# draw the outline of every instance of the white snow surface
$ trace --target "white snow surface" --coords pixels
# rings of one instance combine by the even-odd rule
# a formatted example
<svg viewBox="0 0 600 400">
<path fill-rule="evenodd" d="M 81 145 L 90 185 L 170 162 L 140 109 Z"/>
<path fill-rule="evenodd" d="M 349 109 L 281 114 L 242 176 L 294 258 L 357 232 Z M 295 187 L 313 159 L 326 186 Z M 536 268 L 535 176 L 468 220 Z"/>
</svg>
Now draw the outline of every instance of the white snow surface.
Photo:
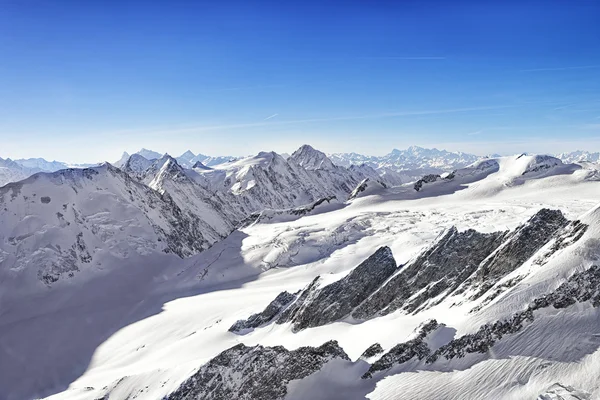
<svg viewBox="0 0 600 400">
<path fill-rule="evenodd" d="M 563 164 L 560 160 L 543 156 L 515 156 L 490 159 L 456 171 L 454 178 L 427 184 L 417 193 L 411 185 L 369 191 L 345 204 L 330 206 L 298 218 L 288 218 L 286 213 L 274 213 L 234 232 L 201 253 L 183 259 L 161 252 L 155 223 L 167 231 L 172 228 L 153 208 L 145 211 L 140 199 L 128 200 L 127 189 L 120 179 L 82 181 L 82 191 L 62 190 L 48 177 L 2 189 L 5 198 L 17 197 L 2 215 L 0 261 L 0 398 L 9 400 L 34 398 L 65 399 L 159 399 L 173 391 L 200 366 L 224 350 L 241 342 L 250 345 L 282 346 L 292 349 L 336 339 L 353 361 L 369 346 L 379 342 L 386 351 L 414 335 L 414 329 L 431 317 L 447 325 L 445 340 L 476 331 L 483 324 L 505 318 L 526 308 L 531 300 L 555 288 L 571 274 L 600 260 L 600 183 L 597 169 L 587 164 Z M 293 333 L 289 324 L 262 327 L 242 336 L 227 331 L 234 322 L 260 311 L 282 291 L 296 292 L 320 274 L 328 283 L 340 279 L 381 246 L 390 246 L 398 264 L 407 263 L 449 226 L 486 232 L 513 229 L 543 207 L 561 209 L 570 220 L 579 218 L 590 227 L 577 243 L 555 253 L 545 265 L 534 268 L 526 262 L 519 270 L 526 278 L 476 313 L 470 311 L 479 303 L 466 301 L 457 307 L 455 297 L 414 315 L 400 311 L 360 323 L 346 320 Z M 288 399 L 526 399 L 556 395 L 564 386 L 600 399 L 600 311 L 583 302 L 562 310 L 542 309 L 532 324 L 493 347 L 491 352 L 429 365 L 409 361 L 381 379 L 360 380 L 368 365 L 363 362 L 332 361 L 317 373 L 288 385 Z M 274 153 L 262 153 L 257 156 L 229 163 L 211 171 L 177 170 L 169 159 L 161 158 L 147 184 L 172 196 L 181 208 L 200 213 L 195 186 L 178 184 L 188 180 L 227 188 L 232 196 L 241 196 L 262 182 L 265 165 L 282 176 L 306 170 Z M 72 277 L 46 287 L 36 277 L 35 267 L 56 251 L 51 245 L 60 241 L 62 248 L 70 248 L 81 228 L 72 211 L 63 223 L 55 213 L 42 210 L 64 204 L 85 216 L 84 240 L 95 261 Z M 320 184 L 315 175 L 306 174 L 310 186 Z M 21 253 L 30 261 L 16 265 Z M 40 197 L 51 197 L 50 203 L 42 203 Z M 250 203 L 259 197 L 247 196 Z"/>
</svg>

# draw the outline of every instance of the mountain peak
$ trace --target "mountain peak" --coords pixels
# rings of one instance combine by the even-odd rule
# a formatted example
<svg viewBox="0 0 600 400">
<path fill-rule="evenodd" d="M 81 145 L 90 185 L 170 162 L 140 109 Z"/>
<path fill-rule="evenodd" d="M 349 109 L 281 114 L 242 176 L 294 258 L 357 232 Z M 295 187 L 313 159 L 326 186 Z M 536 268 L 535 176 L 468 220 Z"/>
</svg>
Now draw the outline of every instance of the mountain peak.
<svg viewBox="0 0 600 400">
<path fill-rule="evenodd" d="M 143 148 L 141 150 L 136 153 L 137 154 L 138 154 L 149 160 L 160 159 L 162 156 L 163 155 L 159 153 L 154 151 Z"/>
<path fill-rule="evenodd" d="M 289 158 L 289 160 L 292 160 L 298 164 L 306 169 L 310 170 L 323 169 L 331 169 L 335 168 L 331 160 L 322 152 L 313 148 L 312 146 L 305 144 L 295 151 Z"/>
<path fill-rule="evenodd" d="M 196 157 L 196 155 L 192 152 L 189 150 L 188 150 L 180 156 L 177 158 L 182 159 L 189 161 L 190 161 Z"/>
<path fill-rule="evenodd" d="M 211 168 L 206 166 L 200 161 L 196 161 L 194 165 L 191 167 L 194 169 L 209 170 L 213 169 Z"/>
</svg>

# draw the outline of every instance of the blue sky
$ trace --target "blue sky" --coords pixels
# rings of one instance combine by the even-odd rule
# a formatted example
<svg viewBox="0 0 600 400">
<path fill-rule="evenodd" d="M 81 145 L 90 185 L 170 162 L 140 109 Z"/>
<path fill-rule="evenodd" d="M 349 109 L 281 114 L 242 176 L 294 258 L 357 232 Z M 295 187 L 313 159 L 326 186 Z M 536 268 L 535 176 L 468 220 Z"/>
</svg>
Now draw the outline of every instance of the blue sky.
<svg viewBox="0 0 600 400">
<path fill-rule="evenodd" d="M 415 144 L 477 153 L 556 152 L 579 149 L 600 151 L 600 1 L 479 1 L 315 2 L 69 1 L 3 0 L 0 15 L 0 157 L 41 157 L 77 162 L 117 159 L 123 150 L 133 151 L 145 147 L 178 155 L 187 149 L 206 154 L 244 155 L 264 150 L 289 151 L 306 142 L 328 152 L 358 152 L 380 154 Z"/>
</svg>

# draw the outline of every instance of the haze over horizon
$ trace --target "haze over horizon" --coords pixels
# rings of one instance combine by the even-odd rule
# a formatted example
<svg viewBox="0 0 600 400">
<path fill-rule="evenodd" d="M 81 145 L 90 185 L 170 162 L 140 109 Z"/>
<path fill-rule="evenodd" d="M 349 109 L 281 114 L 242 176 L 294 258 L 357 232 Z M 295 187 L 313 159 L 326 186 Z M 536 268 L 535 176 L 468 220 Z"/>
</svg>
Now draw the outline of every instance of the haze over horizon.
<svg viewBox="0 0 600 400">
<path fill-rule="evenodd" d="M 600 151 L 600 49 L 599 4 L 592 2 L 506 2 L 491 5 L 473 1 L 384 4 L 377 9 L 358 2 L 288 4 L 231 2 L 216 4 L 121 2 L 101 3 L 7 3 L 0 12 L 0 49 L 5 57 L 0 67 L 0 157 L 20 158 L 41 157 L 75 163 L 118 159 L 123 151 L 134 152 L 143 147 L 175 155 L 190 150 L 210 155 L 248 155 L 264 150 L 290 152 L 306 142 L 327 153 L 348 152 L 379 155 L 414 145 L 478 154 L 553 153 L 578 150 Z"/>
</svg>

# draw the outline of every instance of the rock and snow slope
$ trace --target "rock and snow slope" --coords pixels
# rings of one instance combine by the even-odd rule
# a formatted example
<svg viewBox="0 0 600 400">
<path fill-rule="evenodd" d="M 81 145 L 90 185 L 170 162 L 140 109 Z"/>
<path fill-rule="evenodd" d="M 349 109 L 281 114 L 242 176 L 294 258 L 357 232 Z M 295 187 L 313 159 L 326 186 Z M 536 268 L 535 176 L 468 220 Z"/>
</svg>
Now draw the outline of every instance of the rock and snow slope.
<svg viewBox="0 0 600 400">
<path fill-rule="evenodd" d="M 565 393 L 600 395 L 600 342 L 598 338 L 597 267 L 600 257 L 600 185 L 593 170 L 533 156 L 503 158 L 426 184 L 417 192 L 412 185 L 364 192 L 345 205 L 297 215 L 291 210 L 256 219 L 204 251 L 185 259 L 154 251 L 144 255 L 130 250 L 128 258 L 101 258 L 103 273 L 78 282 L 78 271 L 72 279 L 26 296 L 15 291 L 0 298 L 0 397 L 10 399 L 49 397 L 53 399 L 119 399 L 202 398 L 210 391 L 212 398 L 362 399 L 478 399 L 483 398 L 526 399 Z M 170 197 L 183 215 L 192 215 L 193 185 L 209 183 L 205 190 L 224 186 L 223 194 L 259 204 L 260 194 L 245 193 L 256 187 L 265 190 L 299 166 L 293 159 L 284 165 L 274 154 L 258 156 L 204 173 L 183 169 L 167 157 L 150 175 L 131 179 L 133 185 Z M 77 188 L 80 194 L 36 193 L 36 198 L 51 197 L 51 202 L 9 204 L 12 214 L 38 214 L 60 195 L 83 200 L 109 189 L 93 179 Z M 94 263 L 106 249 L 89 231 L 84 238 Z M 327 181 L 335 188 L 336 174 L 301 174 L 315 183 Z M 50 219 L 34 230 L 34 238 L 42 238 Z M 267 202 L 290 201 L 294 198 L 274 195 Z M 355 316 L 355 311 L 368 302 L 370 312 Z M 136 210 L 134 220 L 155 220 Z M 377 302 L 373 297 L 385 288 L 387 295 Z M 2 279 L 2 289 L 15 284 Z M 144 199 L 139 188 L 134 197 Z M 11 247 L 10 257 L 20 253 Z"/>
</svg>

